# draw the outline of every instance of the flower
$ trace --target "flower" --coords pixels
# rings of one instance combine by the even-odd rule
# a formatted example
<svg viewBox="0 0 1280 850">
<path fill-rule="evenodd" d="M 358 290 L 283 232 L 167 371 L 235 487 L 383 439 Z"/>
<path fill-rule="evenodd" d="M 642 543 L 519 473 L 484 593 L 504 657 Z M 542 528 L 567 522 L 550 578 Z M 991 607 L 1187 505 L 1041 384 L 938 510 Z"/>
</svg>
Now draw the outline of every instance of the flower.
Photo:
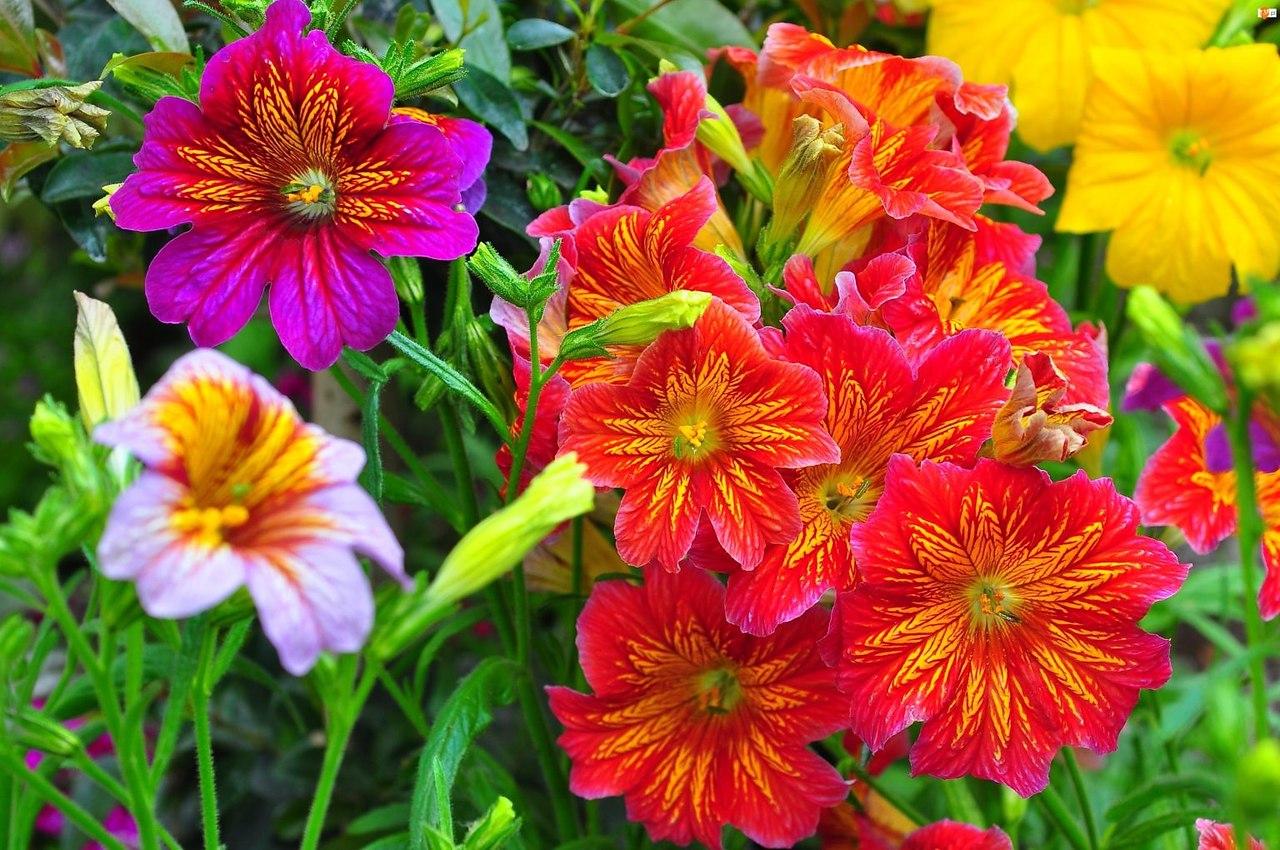
<svg viewBox="0 0 1280 850">
<path fill-rule="evenodd" d="M 1136 534 L 1138 510 L 1107 481 L 1091 481 L 1081 473 L 1054 484 L 1044 472 L 981 460 L 971 470 L 896 456 L 890 461 L 884 495 L 871 519 L 852 528 L 851 542 L 863 582 L 838 596 L 828 648 L 838 659 L 839 687 L 851 696 L 849 719 L 852 731 L 876 749 L 915 720 L 925 721 L 911 754 L 912 773 L 954 778 L 968 774 L 1001 782 L 1026 798 L 1047 786 L 1050 760 L 1061 745 L 1084 746 L 1109 753 L 1142 688 L 1160 687 L 1171 674 L 1167 639 L 1141 631 L 1136 624 L 1154 602 L 1177 591 L 1187 571 L 1164 545 Z"/>
<path fill-rule="evenodd" d="M 901 850 L 934 850 L 939 847 L 948 850 L 1013 850 L 1013 846 L 1008 836 L 997 827 L 984 830 L 976 826 L 945 820 L 928 825 L 909 834 L 901 845 Z"/>
<path fill-rule="evenodd" d="M 816 831 L 820 810 L 844 800 L 849 788 L 829 764 L 807 749 L 808 744 L 836 731 L 842 723 L 833 671 L 823 663 L 815 646 L 827 616 L 816 609 L 765 639 L 746 636 L 723 619 L 723 588 L 710 574 L 690 569 L 674 575 L 652 570 L 641 587 L 620 580 L 597 583 L 578 623 L 577 643 L 586 679 L 595 694 L 583 694 L 564 687 L 548 687 L 552 712 L 567 729 L 558 740 L 571 759 L 570 788 L 586 799 L 624 794 L 629 819 L 643 823 L 653 839 L 686 844 L 695 839 L 718 850 L 722 825 L 732 823 L 756 843 L 768 847 L 788 847 Z"/>
<path fill-rule="evenodd" d="M 482 207 L 487 195 L 487 188 L 482 176 L 492 153 L 492 136 L 484 127 L 473 121 L 430 113 L 415 107 L 397 107 L 392 109 L 393 115 L 401 115 L 438 128 L 444 135 L 461 161 L 462 170 L 457 177 L 462 203 L 467 212 L 474 215 Z"/>
<path fill-rule="evenodd" d="M 1091 81 L 1127 86 L 1137 81 L 1124 76 L 1114 76 L 1110 69 L 1089 65 L 1092 48 L 1129 46 L 1165 52 L 1201 46 L 1210 36 L 1231 0 L 1207 0 L 1162 6 L 1158 15 L 1152 16 L 1146 0 L 933 0 L 927 35 L 927 50 L 958 62 L 969 80 L 1010 85 L 1012 100 L 1018 111 L 1020 136 L 1032 147 L 1044 150 L 1074 142 L 1080 130 L 1087 89 Z M 1089 117 L 1084 117 L 1084 127 L 1089 130 Z"/>
<path fill-rule="evenodd" d="M 146 468 L 114 504 L 98 548 L 99 567 L 106 578 L 135 581 L 139 602 L 149 615 L 164 618 L 189 617 L 216 605 L 245 585 L 286 671 L 298 676 L 310 669 L 320 651 L 354 652 L 363 645 L 372 623 L 373 601 L 368 581 L 352 551 L 368 556 L 405 584 L 402 550 L 371 498 L 353 482 L 364 463 L 364 450 L 302 421 L 290 403 L 265 380 L 216 351 L 204 349 L 182 356 L 129 414 L 96 428 L 96 441 L 128 449 Z"/>
<path fill-rule="evenodd" d="M 968 330 L 942 343 L 914 370 L 893 338 L 878 328 L 859 327 L 846 315 L 817 313 L 801 305 L 785 317 L 787 359 L 814 369 L 821 376 L 829 404 L 824 425 L 840 446 L 841 456 L 837 463 L 811 466 L 786 475 L 799 501 L 803 531 L 793 540 L 769 547 L 758 568 L 730 573 L 726 602 L 728 619 L 749 633 L 762 635 L 813 606 L 826 590 L 853 588 L 858 575 L 849 546 L 849 528 L 870 516 L 884 487 L 884 477 L 891 455 L 900 451 L 918 459 L 948 460 L 970 465 L 991 433 L 992 421 L 1008 394 L 1003 382 L 1010 363 L 1010 345 L 996 333 Z"/>
<path fill-rule="evenodd" d="M 626 489 L 615 526 L 619 555 L 627 562 L 641 567 L 655 561 L 673 571 L 689 550 L 704 511 L 728 555 L 748 569 L 759 563 L 768 543 L 789 543 L 801 529 L 798 503 L 777 470 L 839 461 L 839 448 L 821 426 L 827 403 L 818 376 L 806 366 L 778 361 L 768 355 L 755 332 L 737 312 L 716 299 L 692 329 L 665 332 L 640 355 L 628 384 L 589 383 L 572 392 L 561 420 L 561 452 L 575 451 L 588 468 L 587 476 L 595 485 Z"/>
<path fill-rule="evenodd" d="M 1070 232 L 1114 230 L 1108 245 L 1106 265 L 1110 277 L 1123 286 L 1148 284 L 1187 304 L 1227 293 L 1233 267 L 1242 283 L 1255 276 L 1270 280 L 1280 271 L 1280 165 L 1280 59 L 1272 45 L 1256 45 L 1170 53 L 1100 50 L 1093 57 L 1099 78 L 1090 92 L 1085 117 L 1057 227 Z"/>
<path fill-rule="evenodd" d="M 1087 443 L 1087 435 L 1112 423 L 1112 417 L 1105 411 L 1091 404 L 1061 404 L 1068 385 L 1066 377 L 1054 366 L 1052 357 L 1041 352 L 1029 352 L 1018 366 L 1012 394 L 997 416 L 993 428 L 993 456 L 1000 462 L 1016 465 L 1030 465 L 1044 461 L 1065 461 L 1083 449 Z"/>
<path fill-rule="evenodd" d="M 1193 551 L 1207 553 L 1235 532 L 1237 526 L 1236 479 L 1228 447 L 1217 445 L 1225 440 L 1221 418 L 1190 397 L 1182 396 L 1161 405 L 1178 426 L 1173 435 L 1156 451 L 1142 471 L 1135 488 L 1135 498 L 1145 524 L 1174 526 L 1182 531 Z M 1257 497 L 1266 527 L 1263 536 L 1263 557 L 1267 571 L 1257 599 L 1264 619 L 1271 619 L 1280 614 L 1280 470 L 1273 465 L 1269 470 L 1258 469 L 1255 473 Z M 1255 421 L 1252 430 L 1257 449 L 1275 445 L 1268 431 Z"/>
<path fill-rule="evenodd" d="M 1196 827 L 1199 837 L 1197 850 L 1236 850 L 1237 846 L 1233 829 L 1229 824 L 1216 823 L 1207 819 L 1200 818 L 1196 820 Z M 1265 850 L 1265 844 L 1250 835 L 1249 842 L 1249 850 Z"/>
<path fill-rule="evenodd" d="M 318 30 L 303 35 L 311 16 L 302 0 L 276 0 L 268 9 L 262 30 L 222 49 L 209 62 L 201 79 L 200 106 L 178 97 L 163 97 L 146 119 L 142 149 L 134 161 L 138 169 L 110 199 L 118 226 L 133 230 L 160 230 L 191 223 L 192 229 L 169 242 L 148 267 L 145 288 L 150 309 L 161 322 L 185 323 L 197 345 L 216 345 L 232 337 L 254 313 L 268 284 L 271 319 L 285 348 L 303 366 L 317 370 L 333 364 L 344 345 L 363 350 L 378 344 L 393 330 L 400 311 L 389 271 L 369 253 L 451 259 L 471 251 L 478 235 L 474 219 L 462 210 L 459 178 L 468 168 L 442 130 L 421 121 L 390 117 L 394 83 L 380 68 L 340 55 Z"/>
</svg>

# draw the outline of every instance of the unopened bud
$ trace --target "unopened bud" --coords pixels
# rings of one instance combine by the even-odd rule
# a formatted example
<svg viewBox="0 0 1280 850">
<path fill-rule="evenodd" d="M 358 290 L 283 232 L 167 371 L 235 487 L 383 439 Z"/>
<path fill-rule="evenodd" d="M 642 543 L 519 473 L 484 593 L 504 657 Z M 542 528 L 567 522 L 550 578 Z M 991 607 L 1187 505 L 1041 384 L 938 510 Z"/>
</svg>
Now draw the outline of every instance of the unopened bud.
<svg viewBox="0 0 1280 850">
<path fill-rule="evenodd" d="M 488 243 L 481 243 L 467 262 L 469 269 L 487 285 L 500 298 L 522 309 L 535 311 L 540 319 L 542 309 L 559 285 L 557 271 L 560 254 L 560 244 L 558 240 L 552 247 L 542 272 L 532 277 L 520 274 Z"/>
<path fill-rule="evenodd" d="M 88 432 L 102 422 L 119 418 L 139 403 L 140 391 L 128 347 L 112 309 L 106 304 L 76 291 L 77 319 L 73 342 L 75 375 L 81 416 Z"/>
<path fill-rule="evenodd" d="M 546 174 L 540 172 L 536 172 L 529 175 L 526 190 L 529 201 L 539 213 L 561 205 L 564 200 L 559 186 Z"/>
<path fill-rule="evenodd" d="M 1268 816 L 1276 816 L 1276 800 L 1280 798 L 1280 743 L 1270 737 L 1261 741 L 1241 758 L 1237 766 L 1235 802 L 1247 821 L 1252 822 Z"/>
<path fill-rule="evenodd" d="M 74 463 L 79 452 L 80 443 L 74 422 L 64 406 L 48 397 L 37 403 L 29 424 L 30 434 L 38 452 L 38 459 L 58 468 L 70 463 Z"/>
<path fill-rule="evenodd" d="M 1128 295 L 1126 314 L 1139 330 L 1162 371 L 1191 396 L 1214 412 L 1225 415 L 1228 406 L 1226 392 L 1221 374 L 1198 337 L 1186 324 L 1170 304 L 1151 287 L 1135 287 Z"/>
<path fill-rule="evenodd" d="M 36 709 L 28 707 L 18 712 L 15 725 L 15 737 L 19 745 L 45 753 L 64 757 L 74 755 L 83 745 L 78 735 Z"/>
<path fill-rule="evenodd" d="M 411 306 L 417 306 L 422 305 L 424 298 L 423 278 L 420 265 L 415 257 L 394 256 L 387 259 L 386 263 L 394 284 L 397 294 L 403 302 Z"/>
<path fill-rule="evenodd" d="M 19 663 L 25 660 L 33 639 L 35 629 L 34 624 L 22 614 L 12 614 L 0 624 L 0 667 L 8 667 Z"/>
<path fill-rule="evenodd" d="M 570 453 L 551 461 L 515 501 L 483 520 L 464 536 L 445 559 L 427 592 L 427 602 L 437 605 L 450 604 L 480 590 L 508 572 L 540 541 L 562 523 L 591 510 L 594 502 L 594 488 L 583 476 L 587 466 L 578 462 L 575 454 Z"/>
<path fill-rule="evenodd" d="M 87 97 L 100 88 L 102 81 L 92 81 L 75 86 L 19 84 L 0 90 L 0 140 L 12 142 L 29 142 L 41 140 L 52 146 L 63 140 L 75 148 L 88 149 L 105 129 L 109 111 L 85 102 Z"/>
<path fill-rule="evenodd" d="M 500 850 L 519 830 L 522 821 L 516 816 L 511 800 L 500 796 L 489 808 L 485 814 L 469 829 L 463 844 L 464 850 Z"/>
<path fill-rule="evenodd" d="M 648 345 L 665 331 L 691 328 L 706 310 L 713 296 L 706 292 L 690 290 L 677 290 L 652 299 L 624 306 L 604 318 L 567 333 L 561 343 L 560 354 L 565 359 L 600 356 L 604 353 L 604 347 L 614 345 Z"/>
<path fill-rule="evenodd" d="M 499 406 L 506 405 L 509 420 L 515 416 L 514 399 L 516 390 L 510 358 L 502 352 L 501 347 L 495 342 L 492 322 L 486 318 L 470 320 L 465 326 L 463 343 L 466 350 L 466 359 L 470 367 L 470 376 L 484 392 L 486 396 Z"/>
<path fill-rule="evenodd" d="M 769 225 L 768 241 L 776 243 L 791 239 L 807 216 L 829 180 L 831 168 L 841 154 L 844 140 L 842 128 L 838 125 L 824 129 L 820 121 L 810 115 L 801 115 L 792 122 L 792 146 L 780 169 L 773 193 L 773 213 Z"/>
</svg>

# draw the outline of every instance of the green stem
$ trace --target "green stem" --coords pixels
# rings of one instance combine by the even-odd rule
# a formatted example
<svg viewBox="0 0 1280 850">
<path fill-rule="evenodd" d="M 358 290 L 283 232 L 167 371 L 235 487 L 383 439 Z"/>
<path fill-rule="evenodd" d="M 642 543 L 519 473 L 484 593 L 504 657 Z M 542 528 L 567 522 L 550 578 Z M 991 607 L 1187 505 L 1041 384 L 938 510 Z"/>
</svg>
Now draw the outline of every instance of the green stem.
<svg viewBox="0 0 1280 850">
<path fill-rule="evenodd" d="M 354 694 L 349 691 L 349 680 L 340 700 L 329 708 L 326 732 L 326 744 L 321 771 L 313 801 L 306 823 L 301 846 L 302 850 L 316 850 L 322 836 L 324 824 L 348 743 L 356 721 L 382 669 L 381 664 L 373 659 L 366 659 L 366 665 Z"/>
<path fill-rule="evenodd" d="M 1090 850 L 1096 850 L 1100 847 L 1096 821 L 1089 794 L 1073 750 L 1069 747 L 1064 747 L 1061 751 L 1061 756 L 1071 780 L 1081 811 Z"/>
<path fill-rule="evenodd" d="M 217 631 L 210 625 L 204 633 L 192 696 L 193 711 L 204 844 L 206 850 L 220 850 L 219 827 L 219 817 L 208 705 L 211 694 L 211 672 L 216 651 Z"/>
<path fill-rule="evenodd" d="M 530 670 L 528 675 L 520 676 L 517 691 L 524 719 L 532 740 L 539 765 L 550 790 L 556 827 L 561 839 L 561 843 L 571 841 L 578 836 L 577 819 L 572 798 L 569 794 L 567 784 L 557 756 L 557 751 L 541 707 L 541 701 Z"/>
<path fill-rule="evenodd" d="M 28 788 L 35 791 L 46 802 L 55 808 L 87 835 L 110 850 L 127 850 L 124 844 L 114 837 L 89 813 L 65 795 L 40 773 L 30 770 L 19 756 L 8 750 L 0 750 L 0 767 Z"/>
<path fill-rule="evenodd" d="M 917 826 L 928 823 L 932 820 L 927 818 L 911 804 L 891 789 L 880 782 L 878 778 L 872 775 L 861 765 L 855 761 L 849 766 L 855 776 Z"/>
<path fill-rule="evenodd" d="M 1227 425 L 1236 479 L 1236 502 L 1238 510 L 1238 537 L 1244 594 L 1242 602 L 1247 645 L 1251 653 L 1249 664 L 1254 714 L 1254 741 L 1260 740 L 1268 736 L 1269 724 L 1265 677 L 1265 659 L 1261 649 L 1265 639 L 1264 628 L 1257 600 L 1256 560 L 1263 532 L 1262 520 L 1259 514 L 1249 427 L 1252 407 L 1252 394 L 1242 386 L 1238 391 L 1235 408 Z"/>
<path fill-rule="evenodd" d="M 1091 850 L 1089 840 L 1075 818 L 1059 795 L 1051 786 L 1046 788 L 1034 798 L 1043 809 L 1048 818 L 1056 824 L 1061 834 L 1075 850 Z"/>
</svg>

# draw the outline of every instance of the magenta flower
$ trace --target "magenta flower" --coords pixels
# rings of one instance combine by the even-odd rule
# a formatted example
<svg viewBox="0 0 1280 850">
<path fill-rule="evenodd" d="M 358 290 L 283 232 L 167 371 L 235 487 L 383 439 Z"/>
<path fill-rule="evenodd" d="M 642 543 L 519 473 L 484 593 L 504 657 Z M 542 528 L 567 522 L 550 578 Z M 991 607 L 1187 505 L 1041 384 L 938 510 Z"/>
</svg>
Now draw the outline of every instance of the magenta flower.
<svg viewBox="0 0 1280 850">
<path fill-rule="evenodd" d="M 146 466 L 144 473 L 115 501 L 98 548 L 99 567 L 107 578 L 134 581 L 141 606 L 152 617 L 184 618 L 215 606 L 242 586 L 247 586 L 266 634 L 279 651 L 282 667 L 296 676 L 308 671 L 321 651 L 354 652 L 364 644 L 373 620 L 373 600 L 368 580 L 354 553 L 365 554 L 406 585 L 402 550 L 372 499 L 354 481 L 365 461 L 363 449 L 302 421 L 289 401 L 265 380 L 215 350 L 202 349 L 183 356 L 126 416 L 99 426 L 93 434 L 99 442 L 128 449 Z"/>
<path fill-rule="evenodd" d="M 340 55 L 319 31 L 303 34 L 311 16 L 302 0 L 277 0 L 268 9 L 263 29 L 222 49 L 208 63 L 201 82 L 200 106 L 178 97 L 163 97 L 146 119 L 143 147 L 134 160 L 138 169 L 111 198 L 118 226 L 147 232 L 192 223 L 193 227 L 163 247 L 147 271 L 145 290 L 151 310 L 161 322 L 185 323 L 197 345 L 213 346 L 233 336 L 254 313 L 268 284 L 270 316 L 285 348 L 301 365 L 314 370 L 332 365 L 345 345 L 365 351 L 393 331 L 400 311 L 389 272 L 371 254 L 452 259 L 471 251 L 477 240 L 477 223 L 463 208 L 459 182 L 469 151 L 464 137 L 452 140 L 432 124 L 391 116 L 394 83 L 380 68 Z"/>
</svg>

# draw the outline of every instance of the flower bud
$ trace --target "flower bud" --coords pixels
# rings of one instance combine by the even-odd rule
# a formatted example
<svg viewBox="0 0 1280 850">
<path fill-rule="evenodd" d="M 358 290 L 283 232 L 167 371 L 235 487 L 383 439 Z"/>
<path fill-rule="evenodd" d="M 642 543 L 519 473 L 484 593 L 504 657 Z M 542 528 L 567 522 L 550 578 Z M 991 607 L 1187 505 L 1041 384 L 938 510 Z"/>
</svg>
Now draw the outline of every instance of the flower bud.
<svg viewBox="0 0 1280 850">
<path fill-rule="evenodd" d="M 500 850 L 519 830 L 522 821 L 515 814 L 513 806 L 509 799 L 499 796 L 482 817 L 472 825 L 465 838 L 463 846 L 464 850 Z"/>
<path fill-rule="evenodd" d="M 677 290 L 652 299 L 624 306 L 602 319 L 567 333 L 561 343 L 560 354 L 566 359 L 600 356 L 606 345 L 648 345 L 665 331 L 691 328 L 705 311 L 713 296 L 705 292 L 689 290 Z"/>
<path fill-rule="evenodd" d="M 73 340 L 75 376 L 81 416 L 88 431 L 103 422 L 119 418 L 139 403 L 140 395 L 139 386 L 131 360 L 129 349 L 113 312 L 107 304 L 75 291 L 77 306 L 77 321 Z"/>
<path fill-rule="evenodd" d="M 527 179 L 526 191 L 529 200 L 536 211 L 542 212 L 561 205 L 563 201 L 561 190 L 551 178 L 542 172 L 533 172 Z"/>
<path fill-rule="evenodd" d="M 35 625 L 22 614 L 12 614 L 0 624 L 0 670 L 19 664 L 25 660 L 34 636 Z"/>
<path fill-rule="evenodd" d="M 37 459 L 59 468 L 77 463 L 81 442 L 72 418 L 63 405 L 47 397 L 37 403 L 29 424 L 30 433 L 37 451 Z"/>
<path fill-rule="evenodd" d="M 1135 287 L 1129 294 L 1126 314 L 1139 330 L 1162 370 L 1187 393 L 1213 411 L 1225 416 L 1228 405 L 1222 376 L 1201 341 L 1191 329 L 1187 327 L 1172 306 L 1151 287 Z"/>
<path fill-rule="evenodd" d="M 558 240 L 552 246 L 542 272 L 531 277 L 519 273 L 488 243 L 481 243 L 467 262 L 469 269 L 478 277 L 500 298 L 522 309 L 535 311 L 539 317 L 547 301 L 558 287 L 557 269 L 560 256 L 560 244 Z"/>
<path fill-rule="evenodd" d="M 494 339 L 491 320 L 474 318 L 467 322 L 463 330 L 463 339 L 470 376 L 479 386 L 488 398 L 506 414 L 508 421 L 512 420 L 515 414 L 514 399 L 516 391 L 510 358 L 504 354 Z"/>
<path fill-rule="evenodd" d="M 27 707 L 17 713 L 14 732 L 17 743 L 21 746 L 45 753 L 64 757 L 73 755 L 84 746 L 78 735 L 55 720 L 46 716 L 37 709 Z"/>
<path fill-rule="evenodd" d="M 420 266 L 416 258 L 396 256 L 387 259 L 386 264 L 391 275 L 397 294 L 403 302 L 411 306 L 419 306 L 423 303 L 424 297 L 423 278 Z"/>
<path fill-rule="evenodd" d="M 1256 746 L 1243 756 L 1237 765 L 1235 803 L 1249 822 L 1275 816 L 1277 799 L 1280 799 L 1280 743 L 1270 737 L 1259 742 Z"/>
<path fill-rule="evenodd" d="M 824 130 L 820 121 L 810 115 L 802 115 L 794 119 L 792 127 L 792 146 L 780 169 L 773 193 L 773 214 L 769 224 L 767 242 L 774 244 L 790 240 L 806 217 L 828 182 L 832 166 L 840 156 L 844 141 L 842 128 L 838 125 Z"/>
<path fill-rule="evenodd" d="M 63 141 L 76 148 L 88 149 L 105 129 L 109 111 L 86 103 L 86 98 L 101 87 L 101 81 L 92 81 L 75 86 L 19 84 L 0 90 L 0 140 L 12 142 L 28 142 L 42 140 L 51 146 Z"/>
<path fill-rule="evenodd" d="M 483 520 L 464 536 L 445 559 L 427 592 L 427 602 L 431 605 L 447 605 L 478 591 L 508 572 L 540 541 L 564 522 L 591 510 L 594 500 L 594 487 L 583 477 L 586 467 L 571 453 L 553 461 L 535 478 L 515 501 Z"/>
</svg>

